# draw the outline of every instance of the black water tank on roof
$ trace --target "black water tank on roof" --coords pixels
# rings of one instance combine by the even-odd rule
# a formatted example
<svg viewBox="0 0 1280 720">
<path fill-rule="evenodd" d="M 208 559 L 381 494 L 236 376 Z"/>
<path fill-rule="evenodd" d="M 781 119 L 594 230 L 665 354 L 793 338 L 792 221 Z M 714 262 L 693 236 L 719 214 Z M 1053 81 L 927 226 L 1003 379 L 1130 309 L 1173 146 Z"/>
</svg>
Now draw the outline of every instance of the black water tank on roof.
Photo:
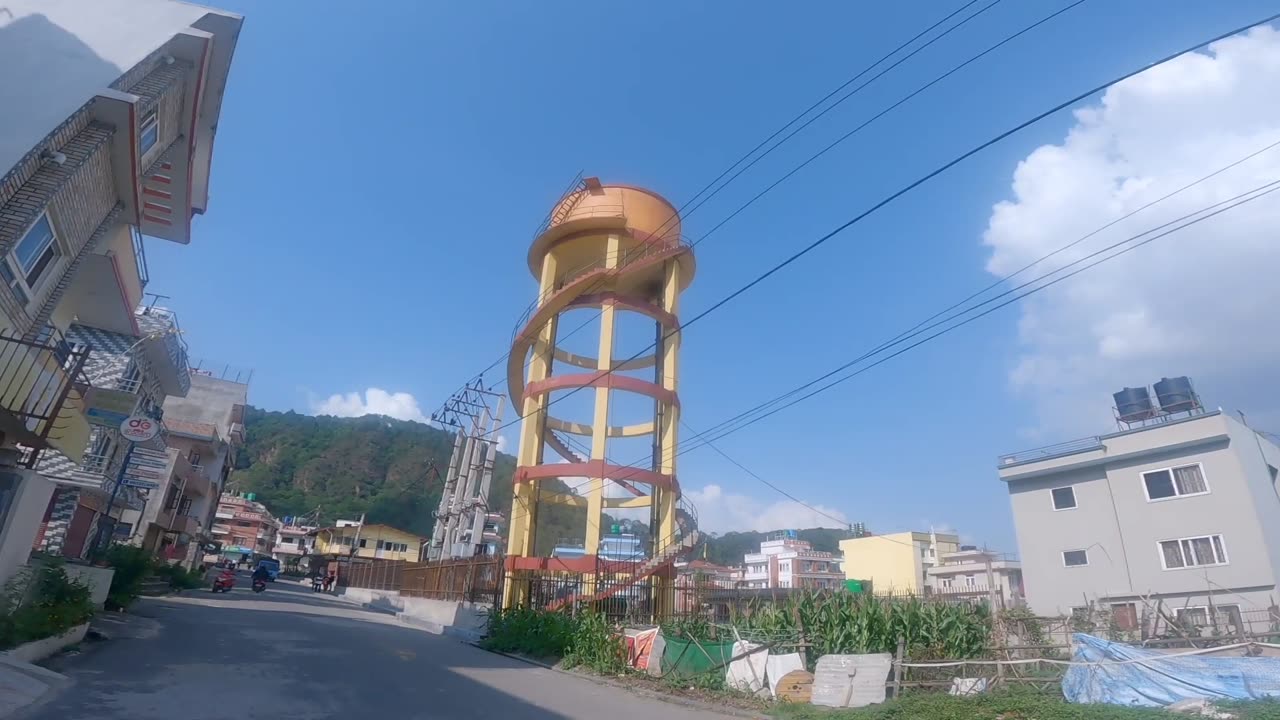
<svg viewBox="0 0 1280 720">
<path fill-rule="evenodd" d="M 1155 410 L 1147 387 L 1135 388 L 1126 387 L 1122 391 L 1112 394 L 1120 420 L 1126 422 L 1133 422 L 1149 418 L 1155 415 Z"/>
<path fill-rule="evenodd" d="M 1172 378 L 1162 378 L 1154 387 L 1161 409 L 1166 412 L 1171 413 L 1195 409 L 1198 405 L 1189 377 L 1183 376 Z"/>
</svg>

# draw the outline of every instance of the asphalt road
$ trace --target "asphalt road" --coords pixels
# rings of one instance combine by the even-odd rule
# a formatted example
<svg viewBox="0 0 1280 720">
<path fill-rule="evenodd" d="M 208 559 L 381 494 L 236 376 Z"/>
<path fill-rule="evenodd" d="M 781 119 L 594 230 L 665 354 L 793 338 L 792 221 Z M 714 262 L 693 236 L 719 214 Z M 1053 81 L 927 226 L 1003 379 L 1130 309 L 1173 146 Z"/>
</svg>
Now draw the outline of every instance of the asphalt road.
<svg viewBox="0 0 1280 720">
<path fill-rule="evenodd" d="M 710 720 L 725 716 L 681 707 L 487 653 L 458 641 L 401 625 L 391 616 L 361 609 L 288 583 L 272 583 L 264 594 L 252 595 L 246 574 L 229 595 L 195 591 L 182 596 L 140 601 L 131 615 L 142 617 L 118 624 L 110 640 L 88 644 L 83 653 L 53 660 L 49 667 L 72 678 L 73 685 L 21 717 L 36 720 L 91 718 L 103 720 L 225 720 L 229 718 L 288 720 L 347 718 L 353 720 L 441 718 L 510 718 L 515 719 L 606 718 L 610 720 Z"/>
</svg>

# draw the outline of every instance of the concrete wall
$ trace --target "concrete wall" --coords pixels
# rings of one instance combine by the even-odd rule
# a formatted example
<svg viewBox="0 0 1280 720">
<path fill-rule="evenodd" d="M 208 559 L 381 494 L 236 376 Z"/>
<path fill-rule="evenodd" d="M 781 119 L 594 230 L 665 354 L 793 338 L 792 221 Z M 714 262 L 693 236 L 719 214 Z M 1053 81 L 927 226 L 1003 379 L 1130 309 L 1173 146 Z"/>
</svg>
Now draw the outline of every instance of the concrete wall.
<svg viewBox="0 0 1280 720">
<path fill-rule="evenodd" d="M 191 385 L 185 397 L 170 397 L 165 400 L 164 409 L 166 417 L 172 417 L 191 422 L 211 424 L 217 427 L 219 436 L 225 439 L 230 435 L 231 414 L 234 405 L 247 405 L 248 384 L 214 378 L 196 373 L 191 374 Z"/>
<path fill-rule="evenodd" d="M 0 527 L 0 588 L 26 563 L 32 549 L 32 545 L 53 493 L 55 485 L 32 470 L 6 469 L 20 478 L 17 491 L 12 504 Z"/>
<path fill-rule="evenodd" d="M 102 609 L 107 598 L 115 570 L 111 568 L 107 568 L 78 564 L 66 564 L 64 569 L 69 577 L 77 580 L 89 586 L 91 593 L 91 600 L 97 609 Z"/>
<path fill-rule="evenodd" d="M 1280 547 L 1280 505 L 1250 432 L 1226 416 L 1218 415 L 1105 439 L 1106 455 L 1117 459 L 1072 467 L 1069 458 L 1058 459 L 1054 469 L 1008 483 L 1029 606 L 1040 614 L 1060 614 L 1096 598 L 1148 596 L 1188 597 L 1217 589 L 1244 593 L 1273 590 L 1280 572 L 1275 563 L 1275 549 Z M 1165 570 L 1161 562 L 1160 541 L 1203 535 L 1222 535 L 1229 563 L 1225 565 Z M 1151 501 L 1146 497 L 1143 472 L 1199 462 L 1209 493 Z M 1051 489 L 1073 487 L 1076 501 L 1075 509 L 1054 510 Z M 1088 555 L 1088 566 L 1064 567 L 1062 552 L 1083 549 Z"/>
</svg>

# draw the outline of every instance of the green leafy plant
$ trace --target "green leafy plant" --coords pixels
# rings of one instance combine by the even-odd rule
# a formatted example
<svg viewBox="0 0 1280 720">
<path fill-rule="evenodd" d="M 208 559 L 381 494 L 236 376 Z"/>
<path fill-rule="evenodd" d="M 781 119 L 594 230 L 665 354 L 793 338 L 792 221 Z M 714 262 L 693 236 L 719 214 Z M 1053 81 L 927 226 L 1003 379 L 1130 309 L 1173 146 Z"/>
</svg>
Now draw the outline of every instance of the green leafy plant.
<svg viewBox="0 0 1280 720">
<path fill-rule="evenodd" d="M 152 571 L 153 575 L 166 579 L 172 588 L 179 590 L 186 589 L 192 589 L 202 587 L 204 583 L 204 573 L 197 569 L 188 571 L 180 565 L 172 565 L 164 562 L 156 561 L 153 566 Z"/>
<path fill-rule="evenodd" d="M 628 669 L 626 646 L 619 630 L 611 625 L 604 615 L 590 610 L 580 614 L 575 620 L 570 644 L 564 656 L 565 664 L 570 667 L 582 666 L 600 674 L 620 674 Z"/>
<path fill-rule="evenodd" d="M 501 652 L 515 653 L 537 658 L 559 658 L 564 656 L 571 647 L 575 625 L 574 619 L 566 613 L 523 608 L 493 611 L 489 616 L 487 635 L 482 644 L 486 648 Z"/>
<path fill-rule="evenodd" d="M 58 635 L 86 622 L 92 617 L 94 611 L 88 586 L 68 576 L 60 563 L 50 563 L 24 570 L 7 585 L 0 603 L 0 648 L 11 648 L 28 642 Z"/>
<path fill-rule="evenodd" d="M 124 609 L 140 596 L 142 583 L 152 575 L 154 568 L 150 554 L 139 547 L 122 544 L 114 544 L 105 553 L 105 561 L 114 571 L 110 588 L 108 593 L 107 604 L 108 609 Z"/>
</svg>

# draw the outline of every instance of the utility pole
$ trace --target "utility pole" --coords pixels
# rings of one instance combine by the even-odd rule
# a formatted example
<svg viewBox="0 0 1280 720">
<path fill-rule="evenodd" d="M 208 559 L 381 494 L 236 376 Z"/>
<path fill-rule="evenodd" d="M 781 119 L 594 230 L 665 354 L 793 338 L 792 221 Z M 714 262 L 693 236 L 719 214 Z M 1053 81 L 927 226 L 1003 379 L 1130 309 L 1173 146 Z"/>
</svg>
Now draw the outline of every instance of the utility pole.
<svg viewBox="0 0 1280 720">
<path fill-rule="evenodd" d="M 497 430 L 500 426 L 506 395 L 486 389 L 478 377 L 449 399 L 440 410 L 432 414 L 432 420 L 457 429 L 439 505 L 436 511 L 431 543 L 426 549 L 427 561 L 474 556 L 483 544 L 483 531 L 488 509 L 488 498 L 497 449 Z"/>
</svg>

